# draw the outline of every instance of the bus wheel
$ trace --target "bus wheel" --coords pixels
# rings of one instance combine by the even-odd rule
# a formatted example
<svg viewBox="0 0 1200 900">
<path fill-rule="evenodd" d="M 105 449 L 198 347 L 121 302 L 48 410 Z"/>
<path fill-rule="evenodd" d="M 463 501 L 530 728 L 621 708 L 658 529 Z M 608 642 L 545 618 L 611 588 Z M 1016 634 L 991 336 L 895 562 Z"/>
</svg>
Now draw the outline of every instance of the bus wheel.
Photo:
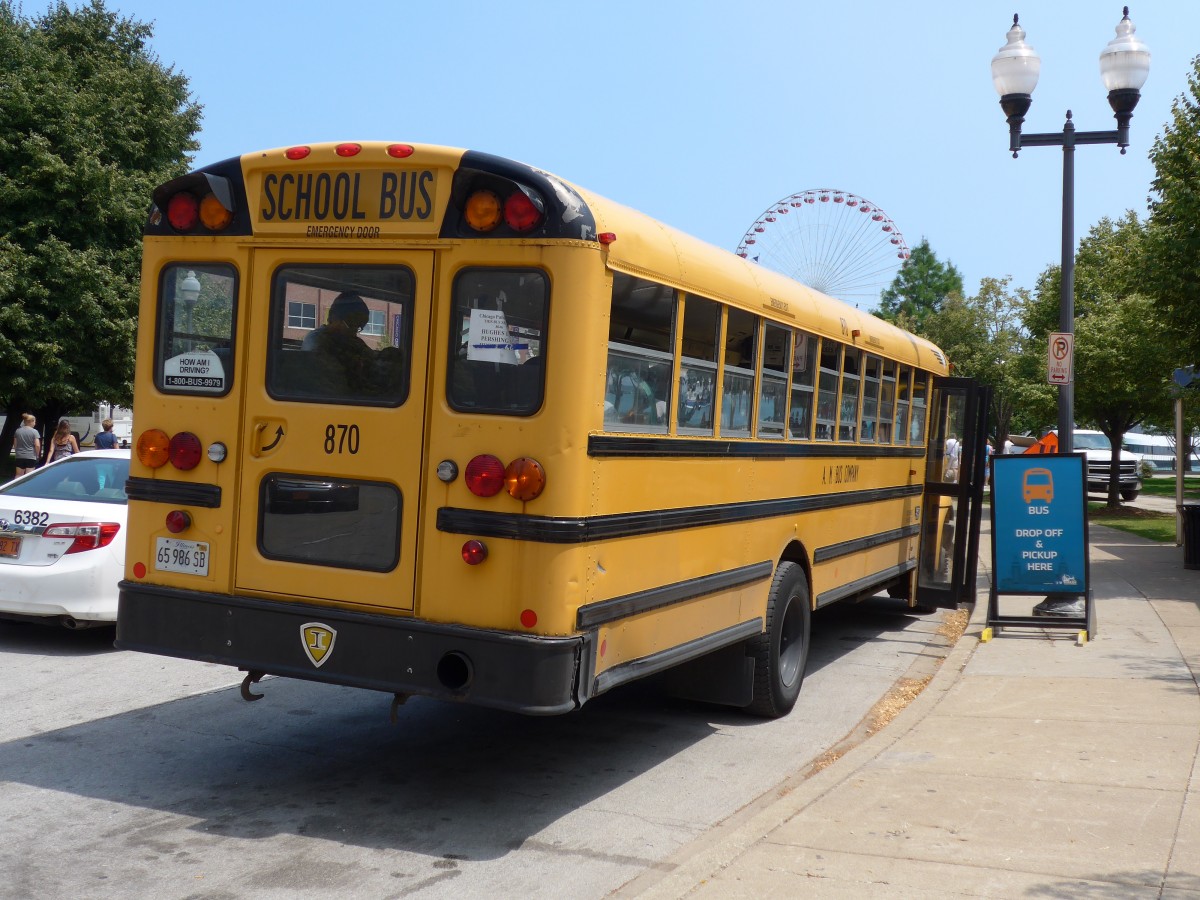
<svg viewBox="0 0 1200 900">
<path fill-rule="evenodd" d="M 783 717 L 794 707 L 800 691 L 805 671 L 810 635 L 810 599 L 805 574 L 801 566 L 792 562 L 783 562 L 778 565 L 772 584 L 767 609 L 765 631 L 748 642 L 748 652 L 755 660 L 753 701 L 745 708 L 753 714 L 771 718 Z"/>
</svg>

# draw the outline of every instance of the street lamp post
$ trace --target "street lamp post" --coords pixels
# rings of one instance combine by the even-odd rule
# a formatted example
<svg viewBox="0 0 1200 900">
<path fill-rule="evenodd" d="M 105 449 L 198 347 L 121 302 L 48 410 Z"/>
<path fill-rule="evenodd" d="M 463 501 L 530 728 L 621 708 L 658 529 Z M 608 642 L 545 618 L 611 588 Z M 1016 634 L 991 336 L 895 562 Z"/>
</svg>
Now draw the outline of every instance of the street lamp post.
<svg viewBox="0 0 1200 900">
<path fill-rule="evenodd" d="M 179 296 L 184 305 L 185 317 L 185 327 L 188 337 L 188 347 L 189 351 L 194 348 L 193 327 L 193 310 L 201 292 L 201 284 L 193 271 L 188 271 L 186 276 L 180 283 L 177 290 Z"/>
<path fill-rule="evenodd" d="M 1074 150 L 1080 144 L 1117 144 L 1123 155 L 1129 143 L 1129 123 L 1149 71 L 1150 51 L 1135 34 L 1135 27 L 1129 18 L 1127 6 L 1123 8 L 1123 17 L 1116 27 L 1116 35 L 1100 54 L 1100 71 L 1118 127 L 1110 131 L 1077 132 L 1068 109 L 1062 133 L 1042 133 L 1022 135 L 1021 128 L 1040 74 L 1040 59 L 1035 50 L 1024 42 L 1025 33 L 1015 16 L 1005 44 L 993 58 L 991 64 L 992 78 L 1009 125 L 1010 146 L 1014 159 L 1025 146 L 1061 146 L 1063 150 L 1062 240 L 1061 257 L 1060 332 L 1074 335 Z M 1073 451 L 1074 403 L 1073 370 L 1059 386 L 1058 409 L 1058 444 L 1060 454 Z"/>
</svg>

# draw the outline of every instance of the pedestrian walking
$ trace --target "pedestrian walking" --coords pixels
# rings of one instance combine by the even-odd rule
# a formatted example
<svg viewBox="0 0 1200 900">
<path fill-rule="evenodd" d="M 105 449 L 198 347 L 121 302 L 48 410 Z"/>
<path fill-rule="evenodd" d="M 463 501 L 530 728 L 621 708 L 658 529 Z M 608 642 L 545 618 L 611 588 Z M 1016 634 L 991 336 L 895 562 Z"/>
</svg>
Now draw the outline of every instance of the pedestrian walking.
<svg viewBox="0 0 1200 900">
<path fill-rule="evenodd" d="M 78 442 L 70 429 L 70 420 L 65 417 L 59 419 L 58 425 L 47 447 L 46 460 L 47 464 L 73 455 L 79 452 Z"/>
<path fill-rule="evenodd" d="M 95 437 L 95 449 L 117 449 L 119 445 L 118 440 L 113 430 L 114 421 L 110 418 L 106 418 L 102 423 L 102 431 Z"/>
<path fill-rule="evenodd" d="M 41 456 L 42 446 L 40 435 L 36 429 L 36 419 L 31 413 L 24 413 L 22 417 L 22 424 L 14 434 L 13 448 L 15 459 L 15 475 L 19 477 L 35 469 Z"/>
</svg>

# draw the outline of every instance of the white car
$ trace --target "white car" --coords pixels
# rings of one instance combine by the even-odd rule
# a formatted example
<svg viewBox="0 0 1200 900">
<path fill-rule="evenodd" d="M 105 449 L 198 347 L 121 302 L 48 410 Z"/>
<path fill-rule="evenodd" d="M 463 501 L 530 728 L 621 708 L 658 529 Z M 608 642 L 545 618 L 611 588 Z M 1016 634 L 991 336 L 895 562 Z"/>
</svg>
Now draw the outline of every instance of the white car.
<svg viewBox="0 0 1200 900">
<path fill-rule="evenodd" d="M 119 583 L 124 571 L 127 501 L 124 488 L 128 473 L 130 453 L 129 449 L 84 451 L 0 486 L 0 619 L 52 622 L 74 629 L 116 622 Z"/>
</svg>

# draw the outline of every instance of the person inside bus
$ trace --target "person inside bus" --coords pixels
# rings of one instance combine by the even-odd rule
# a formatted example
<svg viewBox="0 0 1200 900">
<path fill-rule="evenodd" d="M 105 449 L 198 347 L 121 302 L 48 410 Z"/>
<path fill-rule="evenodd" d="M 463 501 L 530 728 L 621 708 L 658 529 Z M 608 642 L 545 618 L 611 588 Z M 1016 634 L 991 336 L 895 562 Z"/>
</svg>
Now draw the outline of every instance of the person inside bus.
<svg viewBox="0 0 1200 900">
<path fill-rule="evenodd" d="M 334 382 L 325 386 L 335 393 L 346 392 L 363 395 L 376 395 L 389 386 L 381 376 L 378 354 L 358 335 L 371 319 L 367 303 L 358 294 L 343 292 L 335 298 L 329 309 L 326 323 L 307 334 L 301 345 L 303 350 L 316 352 L 337 371 L 324 370 L 325 380 Z"/>
</svg>

